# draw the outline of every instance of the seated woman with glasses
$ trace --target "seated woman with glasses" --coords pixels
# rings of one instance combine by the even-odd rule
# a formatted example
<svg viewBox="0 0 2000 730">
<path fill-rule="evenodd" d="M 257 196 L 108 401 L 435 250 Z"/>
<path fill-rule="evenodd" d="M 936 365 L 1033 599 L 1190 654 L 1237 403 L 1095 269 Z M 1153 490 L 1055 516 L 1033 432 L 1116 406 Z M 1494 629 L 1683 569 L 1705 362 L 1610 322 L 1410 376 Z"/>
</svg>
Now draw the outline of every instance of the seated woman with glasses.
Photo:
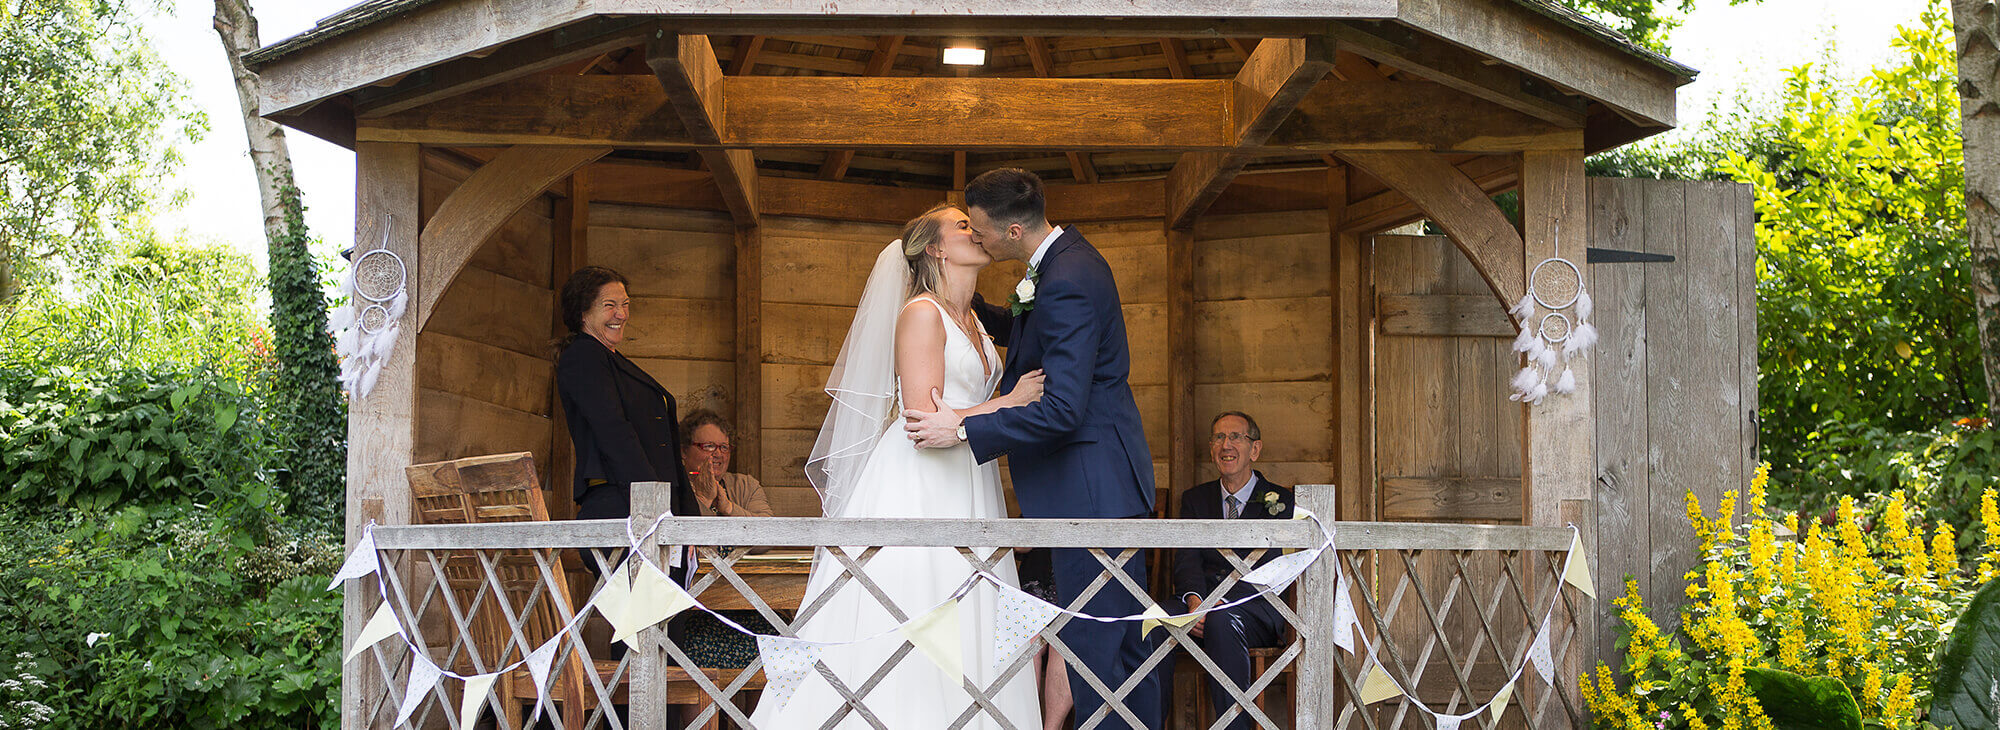
<svg viewBox="0 0 2000 730">
<path fill-rule="evenodd" d="M 729 422 L 719 414 L 709 409 L 696 409 L 687 415 L 679 424 L 683 458 L 689 472 L 696 503 L 702 516 L 761 517 L 774 516 L 762 484 L 750 475 L 728 472 L 732 450 Z"/>
</svg>

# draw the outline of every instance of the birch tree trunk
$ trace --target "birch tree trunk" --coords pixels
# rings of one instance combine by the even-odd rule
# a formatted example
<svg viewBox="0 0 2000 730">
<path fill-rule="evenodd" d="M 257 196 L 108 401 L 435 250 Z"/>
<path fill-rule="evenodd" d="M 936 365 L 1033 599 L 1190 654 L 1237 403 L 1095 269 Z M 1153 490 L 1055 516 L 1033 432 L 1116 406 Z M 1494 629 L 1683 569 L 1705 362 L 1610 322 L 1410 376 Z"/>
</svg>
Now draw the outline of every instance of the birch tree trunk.
<svg viewBox="0 0 2000 730">
<path fill-rule="evenodd" d="M 1951 0 L 1955 33 L 1964 149 L 1968 236 L 1971 256 L 1971 276 L 1991 419 L 2000 420 L 2000 9 L 1994 0 Z"/>
<path fill-rule="evenodd" d="M 248 0 L 215 0 L 214 28 L 220 37 L 233 77 L 245 126 L 252 163 L 256 170 L 267 241 L 279 241 L 288 233 L 281 197 L 284 189 L 292 185 L 293 170 L 284 133 L 280 126 L 259 116 L 259 95 L 258 78 L 243 63 L 242 56 L 260 46 L 257 24 Z"/>
</svg>

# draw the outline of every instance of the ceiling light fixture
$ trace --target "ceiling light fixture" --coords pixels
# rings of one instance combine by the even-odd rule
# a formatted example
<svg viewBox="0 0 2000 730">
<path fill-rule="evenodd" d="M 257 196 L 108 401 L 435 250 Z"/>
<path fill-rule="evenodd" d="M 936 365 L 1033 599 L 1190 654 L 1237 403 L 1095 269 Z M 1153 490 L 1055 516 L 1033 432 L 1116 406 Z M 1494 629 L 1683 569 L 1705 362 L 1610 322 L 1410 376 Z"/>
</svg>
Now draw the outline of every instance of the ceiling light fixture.
<svg viewBox="0 0 2000 730">
<path fill-rule="evenodd" d="M 952 41 L 942 52 L 942 63 L 948 65 L 971 66 L 983 66 L 986 61 L 986 50 L 969 41 Z"/>
</svg>

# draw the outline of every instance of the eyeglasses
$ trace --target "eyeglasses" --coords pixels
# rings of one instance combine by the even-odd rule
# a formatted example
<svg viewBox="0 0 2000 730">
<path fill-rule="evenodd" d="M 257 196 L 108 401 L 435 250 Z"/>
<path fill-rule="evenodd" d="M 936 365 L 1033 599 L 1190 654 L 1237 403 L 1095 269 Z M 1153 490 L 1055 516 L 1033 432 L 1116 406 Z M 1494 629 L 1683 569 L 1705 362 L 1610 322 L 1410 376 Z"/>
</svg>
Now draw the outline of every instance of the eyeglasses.
<svg viewBox="0 0 2000 730">
<path fill-rule="evenodd" d="M 732 446 L 726 443 L 700 442 L 696 442 L 691 445 L 699 448 L 705 452 L 712 454 L 722 452 L 728 452 L 732 451 Z"/>
<path fill-rule="evenodd" d="M 1210 440 L 1212 444 L 1220 444 L 1226 441 L 1241 444 L 1246 444 L 1259 440 L 1247 434 L 1239 432 L 1227 432 L 1223 433 L 1216 433 L 1212 435 Z"/>
</svg>

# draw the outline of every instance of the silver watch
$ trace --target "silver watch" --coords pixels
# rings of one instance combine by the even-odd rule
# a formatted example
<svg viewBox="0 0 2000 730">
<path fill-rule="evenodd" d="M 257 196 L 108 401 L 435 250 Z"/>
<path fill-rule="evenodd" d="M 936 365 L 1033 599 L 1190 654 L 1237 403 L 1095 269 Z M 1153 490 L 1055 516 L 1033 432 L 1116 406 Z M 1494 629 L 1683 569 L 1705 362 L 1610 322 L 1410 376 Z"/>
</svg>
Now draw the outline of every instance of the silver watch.
<svg viewBox="0 0 2000 730">
<path fill-rule="evenodd" d="M 968 442 L 969 440 L 965 426 L 962 423 L 956 430 L 956 436 L 959 441 L 964 442 Z"/>
</svg>

